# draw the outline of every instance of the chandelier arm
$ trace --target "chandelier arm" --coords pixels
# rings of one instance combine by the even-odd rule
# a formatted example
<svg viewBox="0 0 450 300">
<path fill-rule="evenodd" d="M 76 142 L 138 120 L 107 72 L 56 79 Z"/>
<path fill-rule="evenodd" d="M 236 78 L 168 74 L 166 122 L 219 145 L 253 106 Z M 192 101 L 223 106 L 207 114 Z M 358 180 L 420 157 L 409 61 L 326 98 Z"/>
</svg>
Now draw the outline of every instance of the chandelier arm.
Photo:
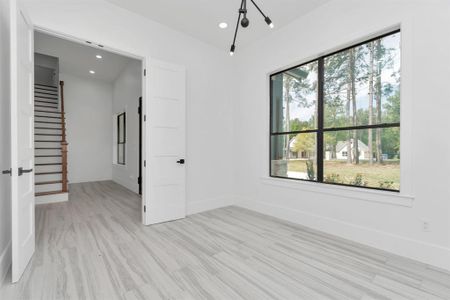
<svg viewBox="0 0 450 300">
<path fill-rule="evenodd" d="M 262 15 L 264 18 L 268 18 L 267 17 L 259 7 L 254 1 L 255 0 L 251 0 L 251 1 L 253 4 Z"/>
<path fill-rule="evenodd" d="M 235 43 L 237 36 L 240 20 L 241 16 L 241 12 L 239 12 L 238 17 L 238 19 L 236 25 L 234 36 L 232 45 L 235 45 Z M 242 0 L 241 3 L 240 9 L 244 8 L 243 7 L 244 1 L 246 0 Z"/>
</svg>

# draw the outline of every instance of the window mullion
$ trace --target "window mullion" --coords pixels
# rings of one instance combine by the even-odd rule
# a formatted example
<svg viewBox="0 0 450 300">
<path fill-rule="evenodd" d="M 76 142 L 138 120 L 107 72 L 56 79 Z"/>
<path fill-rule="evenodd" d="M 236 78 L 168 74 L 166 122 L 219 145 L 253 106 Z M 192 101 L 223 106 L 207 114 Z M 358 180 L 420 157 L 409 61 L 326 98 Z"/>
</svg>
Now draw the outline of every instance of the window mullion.
<svg viewBox="0 0 450 300">
<path fill-rule="evenodd" d="M 323 167 L 324 152 L 323 148 L 324 142 L 323 130 L 324 124 L 324 57 L 318 59 L 318 95 L 317 112 L 318 110 L 317 118 L 318 116 L 317 124 L 318 128 L 317 137 L 317 149 L 316 153 L 317 159 L 317 182 L 323 182 L 323 176 L 324 172 Z"/>
</svg>

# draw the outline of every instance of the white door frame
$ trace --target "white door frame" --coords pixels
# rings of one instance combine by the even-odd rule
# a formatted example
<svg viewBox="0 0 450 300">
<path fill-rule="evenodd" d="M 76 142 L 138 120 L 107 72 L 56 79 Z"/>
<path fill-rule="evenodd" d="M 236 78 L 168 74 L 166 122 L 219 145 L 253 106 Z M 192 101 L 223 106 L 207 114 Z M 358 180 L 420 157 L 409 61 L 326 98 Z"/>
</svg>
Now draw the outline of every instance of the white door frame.
<svg viewBox="0 0 450 300">
<path fill-rule="evenodd" d="M 144 56 L 107 46 L 99 42 L 92 41 L 73 36 L 60 32 L 55 31 L 48 28 L 38 26 L 34 26 L 34 30 L 40 32 L 56 37 L 74 42 L 114 53 L 138 60 L 142 62 L 142 77 L 141 75 L 142 83 L 142 109 L 144 117 L 147 107 L 147 102 L 148 80 L 144 73 L 147 68 L 147 63 L 151 58 L 147 56 Z M 141 221 L 145 226 L 145 217 L 144 206 L 146 202 L 147 193 L 146 190 L 146 174 L 145 170 L 146 144 L 146 122 L 144 121 L 142 125 L 142 161 L 141 160 L 142 175 L 141 184 L 142 184 L 141 207 Z"/>
</svg>

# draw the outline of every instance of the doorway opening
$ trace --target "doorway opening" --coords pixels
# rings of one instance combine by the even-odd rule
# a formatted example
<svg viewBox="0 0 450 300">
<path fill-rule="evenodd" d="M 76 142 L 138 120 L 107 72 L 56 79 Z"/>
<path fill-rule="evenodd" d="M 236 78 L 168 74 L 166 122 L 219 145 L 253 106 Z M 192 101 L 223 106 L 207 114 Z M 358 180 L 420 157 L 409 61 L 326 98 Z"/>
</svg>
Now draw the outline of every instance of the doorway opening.
<svg viewBox="0 0 450 300">
<path fill-rule="evenodd" d="M 35 31 L 34 36 L 35 68 L 34 96 L 35 110 L 35 188 L 37 204 L 70 201 L 71 188 L 96 183 L 111 183 L 108 188 L 122 188 L 138 195 L 142 195 L 142 99 L 144 83 L 143 59 L 107 50 L 103 46 L 85 42 L 76 41 L 41 31 Z M 135 206 L 137 216 L 141 216 L 142 198 L 138 196 L 140 200 Z"/>
</svg>

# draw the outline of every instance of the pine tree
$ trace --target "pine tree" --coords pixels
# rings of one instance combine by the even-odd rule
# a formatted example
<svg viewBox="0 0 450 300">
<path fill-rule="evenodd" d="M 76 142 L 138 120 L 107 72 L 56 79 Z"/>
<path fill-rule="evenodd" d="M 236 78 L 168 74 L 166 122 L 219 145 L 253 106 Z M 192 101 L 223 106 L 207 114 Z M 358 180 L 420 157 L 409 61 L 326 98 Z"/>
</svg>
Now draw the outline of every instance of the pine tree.
<svg viewBox="0 0 450 300">
<path fill-rule="evenodd" d="M 370 42 L 368 46 L 369 48 L 369 68 L 368 72 L 369 80 L 369 95 L 368 116 L 368 125 L 372 125 L 373 123 L 373 112 L 374 90 L 374 43 Z M 372 129 L 368 129 L 368 137 L 369 159 L 369 164 L 373 165 L 373 131 Z"/>
<path fill-rule="evenodd" d="M 379 124 L 381 123 L 382 109 L 381 104 L 382 92 L 381 75 L 383 66 L 382 57 L 384 53 L 383 48 L 381 44 L 381 40 L 376 40 L 375 45 L 377 62 L 376 73 L 375 91 L 376 113 L 376 123 Z M 376 160 L 378 164 L 381 164 L 383 159 L 382 154 L 382 149 L 381 128 L 377 128 L 375 132 L 376 134 L 375 143 L 376 141 Z"/>
<path fill-rule="evenodd" d="M 357 49 L 353 48 L 349 50 L 349 66 L 350 88 L 350 95 L 352 107 L 352 125 L 355 126 L 357 125 L 357 116 L 356 93 L 356 67 L 357 69 L 356 62 L 356 50 Z M 359 164 L 359 154 L 358 139 L 357 130 L 353 130 L 353 145 L 352 149 L 353 163 L 355 164 Z"/>
</svg>

